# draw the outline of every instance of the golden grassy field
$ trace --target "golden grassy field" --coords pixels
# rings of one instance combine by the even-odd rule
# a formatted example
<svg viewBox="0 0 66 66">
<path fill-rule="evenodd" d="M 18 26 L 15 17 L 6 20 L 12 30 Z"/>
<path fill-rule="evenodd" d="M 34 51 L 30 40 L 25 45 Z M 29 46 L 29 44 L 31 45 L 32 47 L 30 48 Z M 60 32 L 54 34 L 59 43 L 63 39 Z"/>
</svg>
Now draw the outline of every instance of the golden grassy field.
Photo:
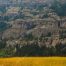
<svg viewBox="0 0 66 66">
<path fill-rule="evenodd" d="M 42 57 L 44 58 L 40 57 L 32 57 L 34 58 L 30 57 L 17 57 L 13 58 L 0 58 L 0 66 L 66 66 L 66 58 L 62 57 L 63 58 L 59 57 Z"/>
</svg>

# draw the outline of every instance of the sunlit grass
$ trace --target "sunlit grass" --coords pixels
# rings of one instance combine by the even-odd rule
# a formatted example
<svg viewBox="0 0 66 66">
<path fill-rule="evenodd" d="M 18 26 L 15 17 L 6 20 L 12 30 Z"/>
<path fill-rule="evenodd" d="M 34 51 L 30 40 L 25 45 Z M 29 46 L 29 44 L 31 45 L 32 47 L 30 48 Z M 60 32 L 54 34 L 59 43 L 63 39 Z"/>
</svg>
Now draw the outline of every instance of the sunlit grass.
<svg viewBox="0 0 66 66">
<path fill-rule="evenodd" d="M 34 58 L 30 57 L 17 57 L 13 58 L 0 58 L 0 66 L 66 66 L 66 58 L 62 57 L 64 58 L 58 57 L 43 57 L 45 58 L 39 57 L 41 58 L 37 57 L 32 57 Z"/>
</svg>

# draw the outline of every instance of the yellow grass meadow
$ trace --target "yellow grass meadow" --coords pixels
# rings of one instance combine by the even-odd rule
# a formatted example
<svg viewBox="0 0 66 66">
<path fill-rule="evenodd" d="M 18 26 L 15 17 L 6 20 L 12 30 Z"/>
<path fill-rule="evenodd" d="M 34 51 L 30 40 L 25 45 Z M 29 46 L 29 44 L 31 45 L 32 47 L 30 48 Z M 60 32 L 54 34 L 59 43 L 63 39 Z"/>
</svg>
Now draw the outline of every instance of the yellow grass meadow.
<svg viewBox="0 0 66 66">
<path fill-rule="evenodd" d="M 64 57 L 17 57 L 13 58 L 0 58 L 0 66 L 66 66 L 66 58 Z"/>
</svg>

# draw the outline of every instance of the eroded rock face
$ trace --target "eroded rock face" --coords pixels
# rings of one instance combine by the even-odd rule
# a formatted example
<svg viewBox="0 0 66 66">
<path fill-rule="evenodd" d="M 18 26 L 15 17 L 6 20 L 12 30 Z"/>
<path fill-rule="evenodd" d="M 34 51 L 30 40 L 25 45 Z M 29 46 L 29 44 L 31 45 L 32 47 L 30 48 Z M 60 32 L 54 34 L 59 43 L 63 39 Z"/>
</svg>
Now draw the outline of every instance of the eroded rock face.
<svg viewBox="0 0 66 66">
<path fill-rule="evenodd" d="M 51 35 L 59 34 L 59 32 L 58 32 L 61 26 L 61 28 L 66 28 L 66 22 L 65 24 L 66 20 L 66 17 L 63 16 L 66 14 L 66 4 L 65 6 L 66 1 L 64 0 L 59 1 L 61 0 L 40 0 L 42 1 L 38 0 L 24 0 L 22 4 L 18 5 L 17 4 L 20 3 L 21 0 L 12 0 L 14 1 L 10 0 L 6 0 L 8 1 L 6 2 L 7 6 L 2 5 L 5 7 L 6 11 L 2 14 L 0 16 L 3 16 L 1 17 L 0 17 L 1 21 L 4 21 L 5 23 L 10 25 L 11 26 L 4 31 L 3 30 L 3 34 L 1 33 L 2 36 L 0 37 L 3 39 L 7 39 L 5 38 L 10 39 L 17 39 L 22 38 L 26 35 L 30 34 L 30 33 L 34 36 L 40 37 L 42 34 L 45 36 L 49 33 L 53 34 Z M 13 5 L 11 7 L 12 2 L 14 4 L 16 3 L 16 5 Z M 7 4 L 7 2 L 9 3 L 11 4 Z M 4 26 L 5 28 L 8 26 Z M 0 26 L 2 26 L 1 24 Z"/>
</svg>

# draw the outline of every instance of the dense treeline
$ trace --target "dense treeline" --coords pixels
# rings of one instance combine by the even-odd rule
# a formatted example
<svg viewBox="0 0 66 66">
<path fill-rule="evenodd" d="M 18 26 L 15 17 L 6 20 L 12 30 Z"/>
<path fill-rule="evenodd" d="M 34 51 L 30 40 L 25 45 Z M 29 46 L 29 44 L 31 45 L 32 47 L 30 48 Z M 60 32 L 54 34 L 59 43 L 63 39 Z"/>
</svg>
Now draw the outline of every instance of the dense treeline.
<svg viewBox="0 0 66 66">
<path fill-rule="evenodd" d="M 62 45 L 63 44 L 59 44 L 54 47 L 48 47 L 44 46 L 40 47 L 36 44 L 37 45 L 33 44 L 31 45 L 27 45 L 20 48 L 17 46 L 16 56 L 66 56 L 66 44 Z"/>
<path fill-rule="evenodd" d="M 41 46 L 43 47 L 38 46 L 38 43 L 28 44 L 24 46 L 22 46 L 22 47 L 18 44 L 14 46 L 12 46 L 6 47 L 6 46 L 5 42 L 0 42 L 0 57 L 11 57 L 16 56 L 20 57 L 23 56 L 27 57 L 32 56 L 30 57 L 37 56 L 43 56 L 41 57 L 46 56 L 66 56 L 66 44 L 61 44 L 61 43 L 56 45 L 55 47 L 51 46 L 52 47 Z"/>
</svg>

